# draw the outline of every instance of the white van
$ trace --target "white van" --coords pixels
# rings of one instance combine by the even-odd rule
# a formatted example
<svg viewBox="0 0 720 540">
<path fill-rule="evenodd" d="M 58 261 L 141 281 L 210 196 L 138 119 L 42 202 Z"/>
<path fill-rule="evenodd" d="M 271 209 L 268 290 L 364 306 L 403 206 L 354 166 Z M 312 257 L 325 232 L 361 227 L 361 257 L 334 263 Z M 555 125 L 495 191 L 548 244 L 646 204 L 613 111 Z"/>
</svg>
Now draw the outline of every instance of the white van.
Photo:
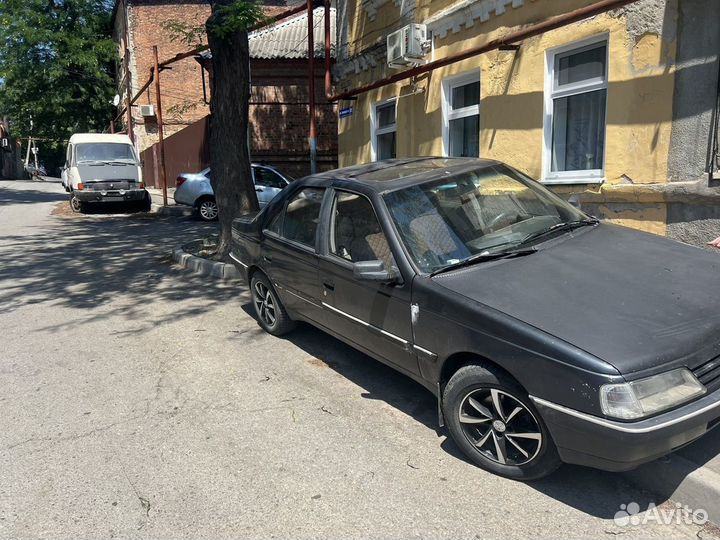
<svg viewBox="0 0 720 540">
<path fill-rule="evenodd" d="M 112 202 L 135 202 L 143 206 L 143 210 L 149 210 L 151 199 L 145 188 L 142 178 L 142 167 L 128 135 L 102 134 L 75 134 L 70 139 L 67 150 L 66 162 L 62 170 L 62 184 L 70 194 L 70 203 L 74 212 L 83 212 L 88 204 Z"/>
</svg>

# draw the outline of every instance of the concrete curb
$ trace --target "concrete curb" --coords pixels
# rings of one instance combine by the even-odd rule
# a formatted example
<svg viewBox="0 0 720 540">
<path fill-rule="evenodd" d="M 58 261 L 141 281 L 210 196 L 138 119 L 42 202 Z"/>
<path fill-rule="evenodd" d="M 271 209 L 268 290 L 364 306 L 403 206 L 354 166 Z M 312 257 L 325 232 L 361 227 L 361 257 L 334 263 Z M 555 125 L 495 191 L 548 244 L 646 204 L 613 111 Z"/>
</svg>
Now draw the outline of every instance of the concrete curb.
<svg viewBox="0 0 720 540">
<path fill-rule="evenodd" d="M 642 466 L 636 470 L 626 473 L 631 481 L 643 488 L 664 498 L 669 498 L 693 510 L 707 510 L 710 521 L 716 524 L 720 523 L 720 475 L 706 467 L 699 466 L 676 453 Z"/>
<path fill-rule="evenodd" d="M 175 205 L 163 206 L 160 204 L 152 203 L 150 213 L 159 215 L 164 216 L 190 216 L 193 214 L 193 210 L 191 207 Z"/>
<path fill-rule="evenodd" d="M 197 275 L 211 277 L 221 280 L 230 280 L 241 279 L 241 275 L 234 265 L 217 261 L 213 261 L 192 255 L 186 252 L 181 248 L 175 248 L 172 253 L 172 261 Z"/>
</svg>

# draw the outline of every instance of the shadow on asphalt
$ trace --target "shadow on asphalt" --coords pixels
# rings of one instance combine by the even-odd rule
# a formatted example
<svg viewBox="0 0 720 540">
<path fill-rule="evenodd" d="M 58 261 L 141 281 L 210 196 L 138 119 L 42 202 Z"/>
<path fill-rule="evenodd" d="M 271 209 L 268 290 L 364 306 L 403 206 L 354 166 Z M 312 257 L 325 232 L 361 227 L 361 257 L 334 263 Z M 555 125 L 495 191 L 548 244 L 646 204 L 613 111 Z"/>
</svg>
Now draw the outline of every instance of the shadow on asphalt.
<svg viewBox="0 0 720 540">
<path fill-rule="evenodd" d="M 297 329 L 280 339 L 287 339 L 307 353 L 322 361 L 326 366 L 365 390 L 363 397 L 384 402 L 436 432 L 439 438 L 443 438 L 439 444 L 443 450 L 453 457 L 475 467 L 474 463 L 467 458 L 451 439 L 446 429 L 438 426 L 436 398 L 424 387 L 398 372 L 311 325 L 300 322 Z M 530 487 L 569 506 L 593 516 L 611 520 L 621 505 L 636 502 L 645 510 L 652 503 L 658 505 L 667 500 L 638 490 L 630 484 L 622 473 L 610 473 L 572 465 L 564 465 L 548 478 L 528 483 Z M 256 319 L 252 303 L 248 302 L 241 307 L 252 317 Z"/>
<path fill-rule="evenodd" d="M 46 302 L 55 306 L 93 310 L 84 320 L 82 316 L 43 329 L 60 332 L 66 327 L 105 317 L 123 316 L 139 323 L 132 334 L 140 334 L 168 321 L 201 314 L 211 307 L 238 298 L 237 288 L 179 270 L 169 268 L 171 250 L 187 239 L 201 238 L 217 231 L 217 225 L 203 223 L 187 218 L 160 217 L 146 214 L 119 216 L 55 216 L 56 226 L 39 229 L 38 234 L 30 235 L 5 236 L 0 250 L 0 312 L 9 312 L 24 305 Z M 37 196 L 32 192 L 15 193 L 9 190 L 2 190 L 3 199 L 36 199 L 30 202 L 64 199 L 65 195 L 42 194 Z M 155 301 L 170 302 L 188 299 L 197 301 L 184 303 L 170 313 L 159 316 L 150 309 Z M 112 311 L 104 315 L 97 309 L 118 297 L 140 298 L 145 301 L 114 302 Z"/>
<path fill-rule="evenodd" d="M 69 199 L 65 193 L 56 193 L 38 190 L 22 190 L 2 189 L 0 192 L 0 206 L 11 205 L 28 204 L 65 201 Z"/>
</svg>

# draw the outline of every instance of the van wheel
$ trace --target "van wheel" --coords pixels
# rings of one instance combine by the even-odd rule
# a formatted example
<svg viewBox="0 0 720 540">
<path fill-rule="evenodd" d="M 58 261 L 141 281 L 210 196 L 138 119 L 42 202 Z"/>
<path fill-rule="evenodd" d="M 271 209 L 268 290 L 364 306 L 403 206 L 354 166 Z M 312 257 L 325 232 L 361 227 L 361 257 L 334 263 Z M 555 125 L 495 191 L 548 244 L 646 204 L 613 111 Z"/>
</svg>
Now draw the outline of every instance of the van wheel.
<svg viewBox="0 0 720 540">
<path fill-rule="evenodd" d="M 443 413 L 452 437 L 461 450 L 480 467 L 498 475 L 516 480 L 529 481 L 544 477 L 555 471 L 561 463 L 554 443 L 542 419 L 522 387 L 513 379 L 501 371 L 475 364 L 462 366 L 452 377 L 443 392 Z"/>
<path fill-rule="evenodd" d="M 152 200 L 150 194 L 146 192 L 144 197 L 138 206 L 140 212 L 150 212 L 152 208 Z"/>
<path fill-rule="evenodd" d="M 85 203 L 78 198 L 74 193 L 71 193 L 70 198 L 70 207 L 74 213 L 84 213 L 86 208 Z"/>
</svg>

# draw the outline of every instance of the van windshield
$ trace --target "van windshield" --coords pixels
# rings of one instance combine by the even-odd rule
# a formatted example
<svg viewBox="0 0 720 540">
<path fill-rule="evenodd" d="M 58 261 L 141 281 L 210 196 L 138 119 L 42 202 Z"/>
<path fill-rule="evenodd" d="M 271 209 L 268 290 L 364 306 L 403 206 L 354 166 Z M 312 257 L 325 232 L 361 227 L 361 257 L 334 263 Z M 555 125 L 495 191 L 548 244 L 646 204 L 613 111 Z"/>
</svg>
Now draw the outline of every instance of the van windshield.
<svg viewBox="0 0 720 540">
<path fill-rule="evenodd" d="M 97 162 L 108 163 L 136 163 L 136 159 L 132 145 L 121 143 L 82 143 L 76 145 L 75 154 L 76 152 L 76 161 L 78 164 L 83 163 Z"/>
</svg>

